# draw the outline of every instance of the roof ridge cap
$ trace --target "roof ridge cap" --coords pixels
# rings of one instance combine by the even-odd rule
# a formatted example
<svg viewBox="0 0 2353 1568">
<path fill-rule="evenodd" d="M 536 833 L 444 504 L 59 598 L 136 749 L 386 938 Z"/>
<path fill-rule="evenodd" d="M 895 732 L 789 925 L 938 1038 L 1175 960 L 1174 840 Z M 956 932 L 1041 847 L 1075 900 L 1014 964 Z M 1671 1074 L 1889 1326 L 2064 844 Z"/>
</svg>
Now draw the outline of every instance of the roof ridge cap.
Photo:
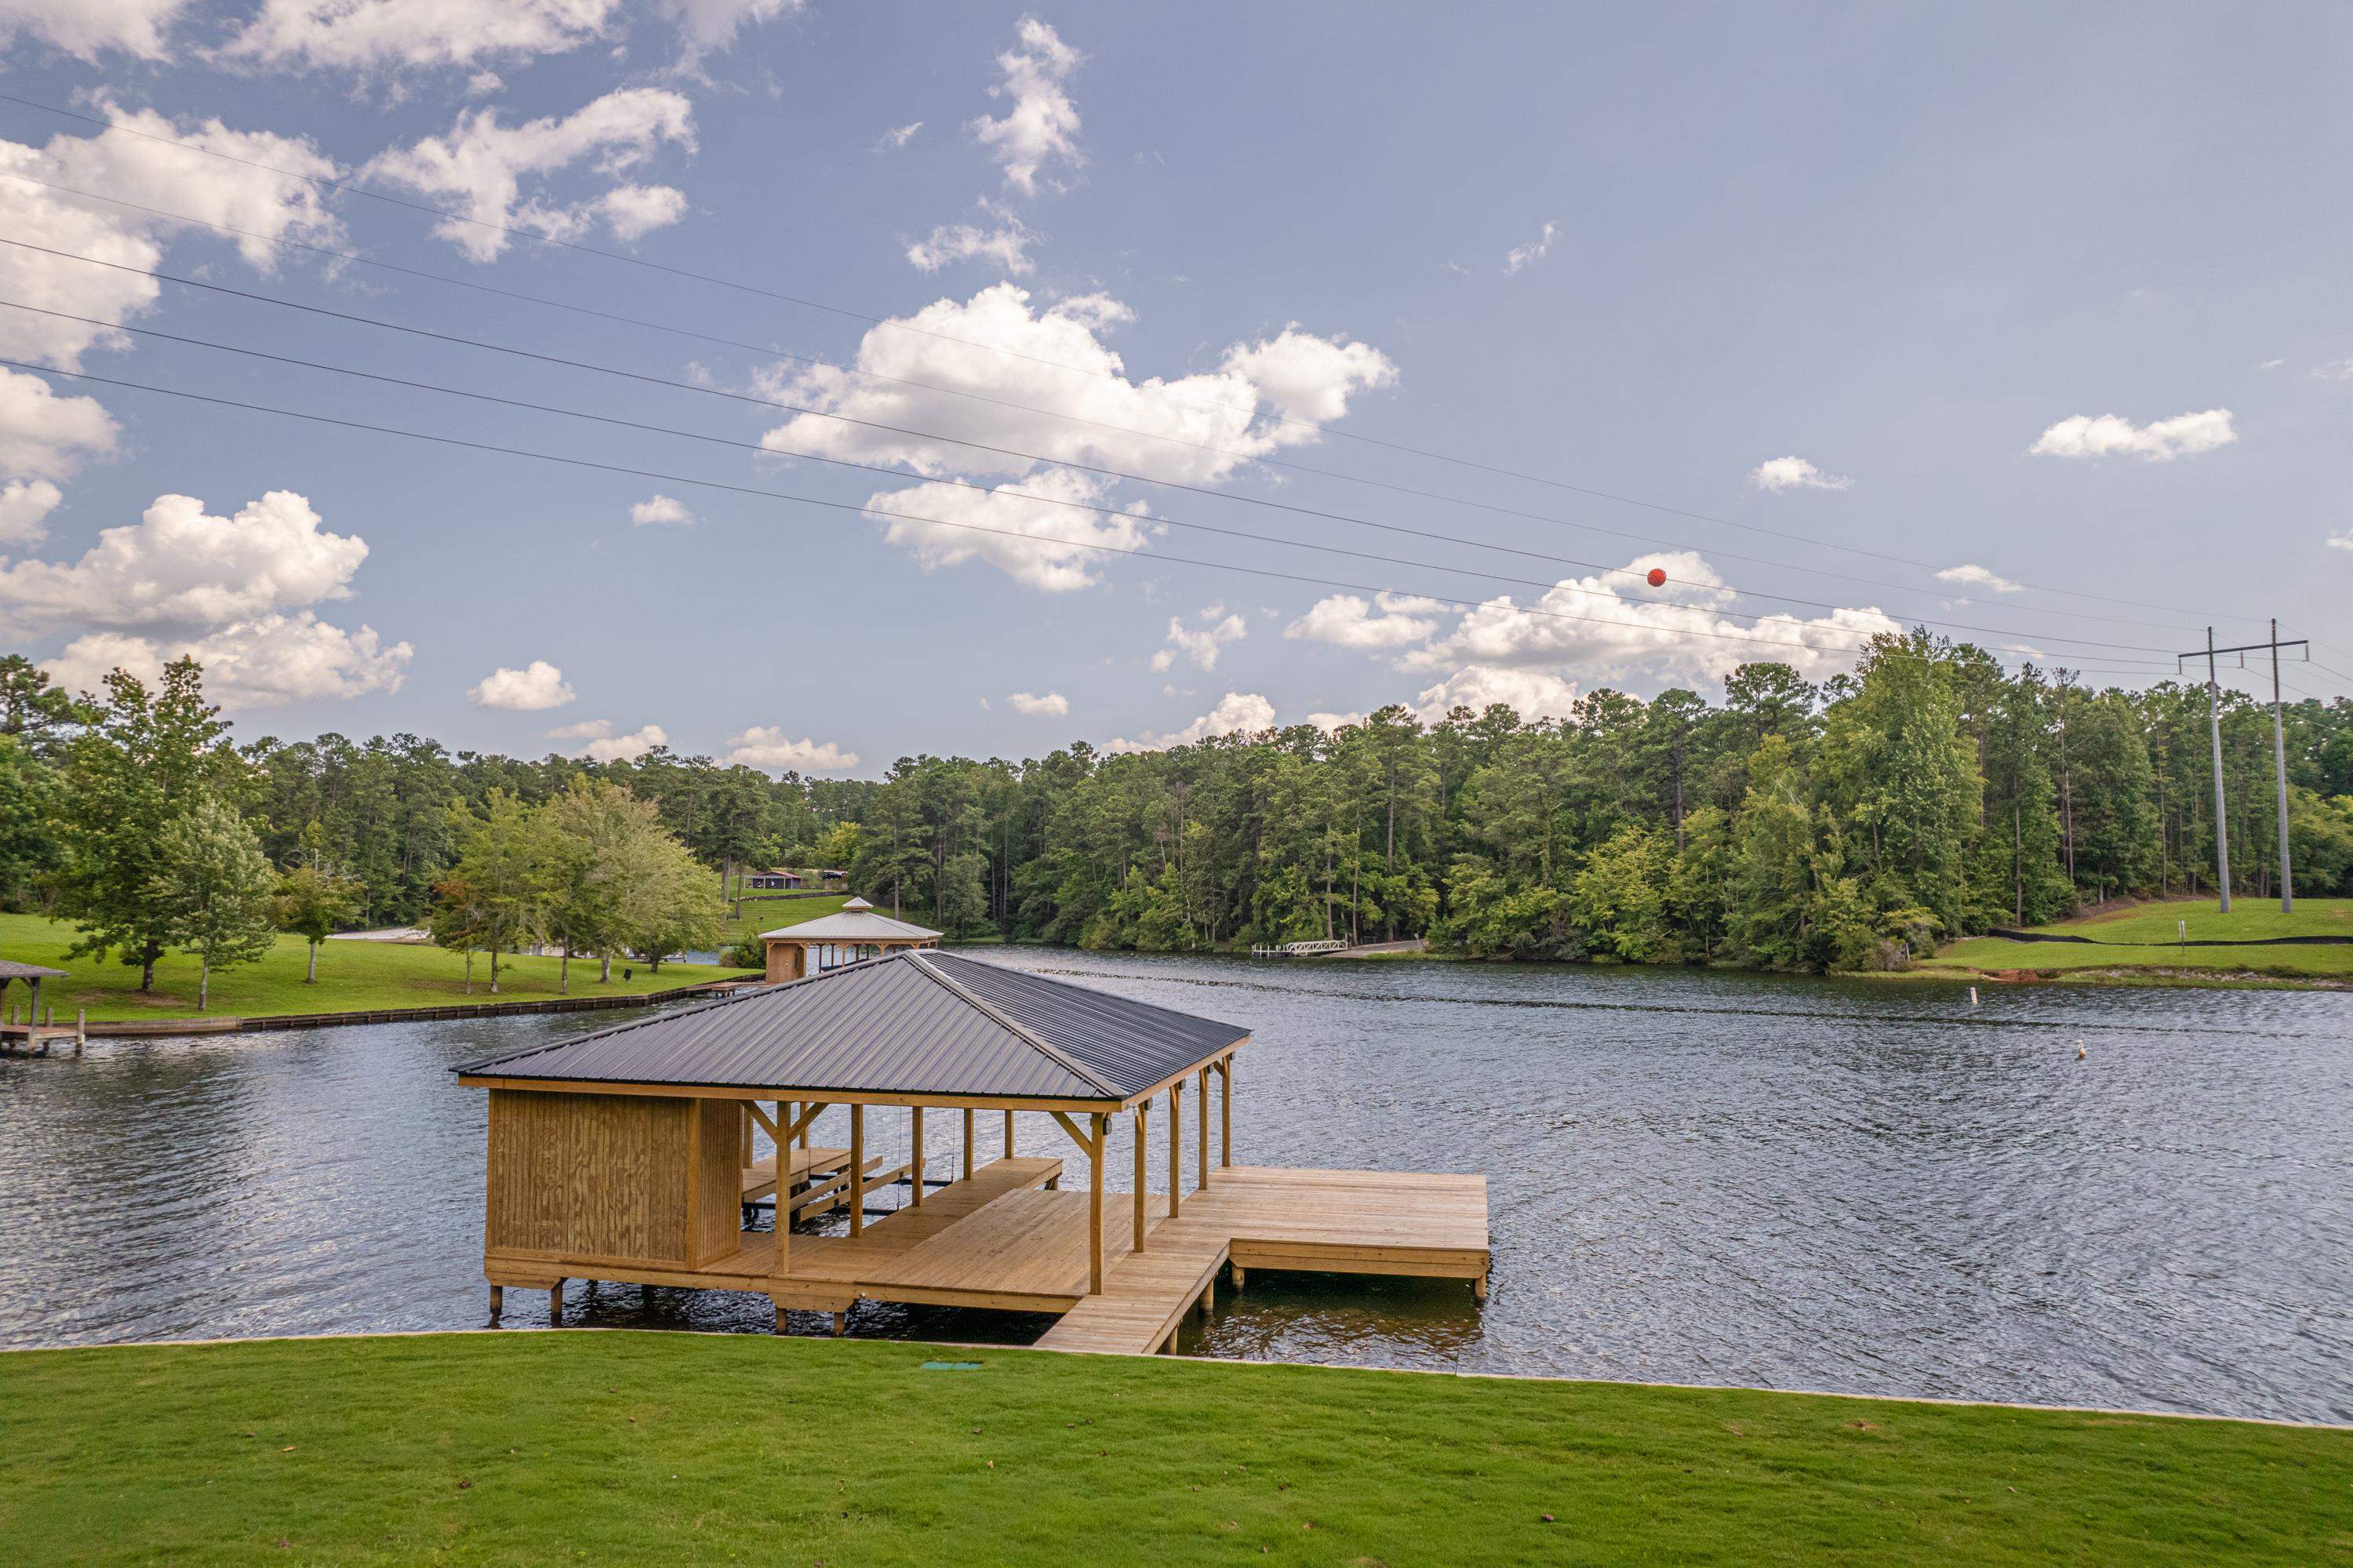
<svg viewBox="0 0 2353 1568">
<path fill-rule="evenodd" d="M 949 991 L 980 1012 L 1049 1058 L 1109 1097 L 1123 1100 L 1127 1097 L 1117 1086 L 1058 1049 L 936 968 L 932 953 L 922 949 L 909 949 L 903 957 Z"/>
</svg>

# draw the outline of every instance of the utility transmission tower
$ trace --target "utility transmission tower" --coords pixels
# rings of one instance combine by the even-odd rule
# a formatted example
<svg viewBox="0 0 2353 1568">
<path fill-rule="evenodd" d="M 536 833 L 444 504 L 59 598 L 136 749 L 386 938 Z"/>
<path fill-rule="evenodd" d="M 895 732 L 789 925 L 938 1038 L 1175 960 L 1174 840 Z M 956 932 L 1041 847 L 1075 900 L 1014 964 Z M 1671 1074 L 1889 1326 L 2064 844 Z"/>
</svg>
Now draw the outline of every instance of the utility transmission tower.
<svg viewBox="0 0 2353 1568">
<path fill-rule="evenodd" d="M 2217 649 L 2211 626 L 2206 648 L 2177 654 L 2178 660 L 2204 656 L 2209 663 L 2210 726 L 2215 800 L 2215 829 L 2221 913 L 2230 913 L 2232 897 L 2219 707 L 2218 658 L 2220 654 L 2237 653 L 2243 656 L 2246 652 L 2268 651 L 2273 658 L 2275 784 L 2281 903 L 2283 913 L 2293 911 L 2292 873 L 2290 861 L 2283 716 L 2280 694 L 2279 652 L 2284 647 L 2304 647 L 2309 650 L 2306 640 L 2280 641 L 2275 617 L 2271 623 L 2271 634 L 2267 642 Z"/>
</svg>

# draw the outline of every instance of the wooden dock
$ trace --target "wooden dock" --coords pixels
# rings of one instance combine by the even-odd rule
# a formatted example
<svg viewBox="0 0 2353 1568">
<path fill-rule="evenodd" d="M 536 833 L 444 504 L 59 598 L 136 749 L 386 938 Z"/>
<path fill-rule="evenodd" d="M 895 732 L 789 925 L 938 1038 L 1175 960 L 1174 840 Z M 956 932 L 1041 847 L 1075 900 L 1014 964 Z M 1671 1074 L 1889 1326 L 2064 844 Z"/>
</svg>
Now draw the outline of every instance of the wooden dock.
<svg viewBox="0 0 2353 1568">
<path fill-rule="evenodd" d="M 1483 1298 L 1489 1259 L 1486 1185 L 1483 1177 L 1229 1167 L 1212 1169 L 1208 1186 L 1182 1195 L 1173 1219 L 1165 1194 L 1147 1195 L 1145 1248 L 1136 1252 L 1130 1226 L 1110 1227 L 1103 1291 L 1090 1293 L 1090 1193 L 1057 1188 L 1063 1162 L 1054 1158 L 1003 1158 L 864 1226 L 860 1235 L 794 1236 L 785 1277 L 775 1276 L 775 1233 L 744 1232 L 737 1249 L 695 1268 L 625 1266 L 585 1258 L 494 1251 L 485 1262 L 493 1286 L 559 1289 L 565 1277 L 760 1292 L 782 1308 L 834 1313 L 838 1331 L 859 1299 L 1059 1314 L 1061 1320 L 1038 1342 L 1042 1349 L 1134 1354 L 1171 1348 L 1187 1312 L 1211 1305 L 1217 1277 L 1229 1267 L 1239 1289 L 1251 1268 L 1458 1278 Z M 794 1150 L 796 1171 L 834 1169 L 847 1163 L 846 1150 Z M 765 1158 L 743 1171 L 744 1191 L 774 1191 L 774 1161 Z M 1124 1213 L 1133 1204 L 1133 1192 L 1104 1195 Z"/>
<path fill-rule="evenodd" d="M 1172 1346 L 1186 1311 L 1210 1304 L 1220 1272 L 1240 1287 L 1251 1267 L 1460 1279 L 1482 1299 L 1491 1262 L 1483 1177 L 1237 1167 L 1232 1162 L 1235 1052 L 1250 1039 L 1244 1027 L 937 950 L 914 948 L 454 1068 L 462 1083 L 489 1090 L 484 1265 L 496 1320 L 506 1287 L 547 1289 L 558 1321 L 568 1278 L 765 1294 L 782 1332 L 788 1310 L 830 1312 L 838 1334 L 860 1299 L 1016 1311 L 1058 1317 L 1045 1348 L 1140 1354 Z M 1015 1157 L 1020 1115 L 1050 1118 L 1085 1164 L 1086 1185 L 1064 1190 L 1061 1159 Z M 957 1181 L 934 1181 L 926 1154 L 926 1116 L 955 1116 Z M 1124 1192 L 1113 1192 L 1109 1141 L 1115 1118 L 1128 1122 L 1133 1171 Z M 875 1157 L 869 1113 L 904 1110 L 908 1141 Z M 807 1147 L 816 1118 L 838 1106 L 847 1115 L 848 1149 Z M 846 1234 L 796 1234 L 797 1223 L 844 1211 Z M 1149 1191 L 1154 1123 L 1166 1158 L 1165 1191 Z M 903 1182 L 905 1205 L 874 1213 L 868 1194 Z M 747 1229 L 763 1201 L 776 1211 L 775 1229 Z M 1003 1157 L 981 1161 L 980 1142 L 996 1144 L 1000 1114 Z M 779 1154 L 755 1158 L 760 1133 Z"/>
</svg>

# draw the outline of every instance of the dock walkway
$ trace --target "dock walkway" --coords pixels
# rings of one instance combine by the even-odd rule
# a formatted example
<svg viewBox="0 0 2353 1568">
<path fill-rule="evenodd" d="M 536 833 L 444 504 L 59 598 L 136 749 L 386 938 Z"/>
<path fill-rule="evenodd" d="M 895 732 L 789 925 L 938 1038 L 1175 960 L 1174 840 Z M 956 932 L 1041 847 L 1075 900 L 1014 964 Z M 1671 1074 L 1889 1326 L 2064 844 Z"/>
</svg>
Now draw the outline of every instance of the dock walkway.
<svg viewBox="0 0 2353 1568">
<path fill-rule="evenodd" d="M 1042 1349 L 1134 1354 L 1174 1347 L 1176 1332 L 1187 1310 L 1211 1307 L 1217 1274 L 1230 1264 L 1235 1287 L 1240 1289 L 1250 1267 L 1334 1273 L 1421 1276 L 1466 1279 L 1482 1298 L 1490 1258 L 1484 1177 L 1228 1167 L 1212 1171 L 1208 1187 L 1183 1196 L 1177 1219 L 1166 1218 L 1165 1198 L 1154 1196 L 1145 1252 L 1125 1255 L 1107 1268 L 1103 1293 L 1083 1298 L 1037 1343 Z"/>
</svg>

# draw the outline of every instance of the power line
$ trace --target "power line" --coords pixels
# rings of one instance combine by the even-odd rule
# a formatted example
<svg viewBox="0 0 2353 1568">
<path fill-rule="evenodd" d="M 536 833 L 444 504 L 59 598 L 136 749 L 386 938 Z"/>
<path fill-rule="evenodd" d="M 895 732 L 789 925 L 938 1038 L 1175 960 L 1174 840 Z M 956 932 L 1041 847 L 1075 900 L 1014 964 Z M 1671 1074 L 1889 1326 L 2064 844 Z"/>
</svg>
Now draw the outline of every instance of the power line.
<svg viewBox="0 0 2353 1568">
<path fill-rule="evenodd" d="M 1641 578 L 1645 575 L 1629 568 L 1609 567 L 1505 546 L 1455 539 L 1426 531 L 1316 508 L 1127 471 L 970 440 L 942 435 L 909 427 L 860 418 L 815 408 L 691 382 L 684 382 L 600 364 L 538 352 L 288 300 L 210 282 L 55 249 L 0 236 L 0 243 L 104 268 L 335 320 L 512 356 L 569 369 L 584 370 L 658 387 L 818 418 L 889 433 L 965 447 L 977 450 L 1142 483 L 1160 485 L 1165 488 L 1343 524 L 1444 540 L 1448 543 L 1472 543 L 1484 548 L 1580 567 L 1607 577 Z M 1971 624 L 1938 620 L 1926 622 L 2002 637 L 2031 638 L 2081 646 L 2128 652 L 2163 652 L 2162 649 L 2148 645 L 2123 644 L 2056 633 L 2042 633 L 2021 629 L 1983 627 Z M 1736 594 L 1747 592 L 1757 598 L 1834 611 L 1845 608 L 1832 603 L 1719 584 L 1711 585 Z M 72 315 L 36 306 L 17 304 L 16 308 L 169 339 L 176 334 Z M 777 448 L 765 448 L 777 455 L 807 457 L 815 460 L 864 469 L 895 478 L 905 477 L 894 470 Z M 1901 585 L 1849 578 L 1901 593 L 1921 591 Z M 987 492 L 990 487 L 974 485 L 960 479 L 930 480 Z M 1004 490 L 1034 500 L 1055 500 L 1026 492 L 1012 491 L 1008 485 Z M 1088 510 L 1111 514 L 1113 509 L 1087 506 Z M 221 344 L 203 344 L 206 347 L 227 348 Z M 1529 584 L 1550 588 L 1557 584 Z M 2061 612 L 2037 610 L 2035 614 L 2056 614 Z M 1571 588 L 1575 592 L 1590 593 L 1595 590 Z M 334 370 L 341 367 L 319 366 L 313 367 Z M 202 340 L 182 338 L 183 342 L 198 343 Z M 228 352 L 259 352 L 232 349 Z M 1309 549 L 1324 547 L 1302 545 Z"/>
<path fill-rule="evenodd" d="M 67 376 L 77 380 L 329 426 L 667 482 L 857 514 L 866 513 L 866 505 L 784 492 L 381 425 L 77 371 L 68 371 L 0 356 L 0 366 Z M 1478 601 L 1380 585 L 1368 585 L 1231 563 L 1180 556 L 1130 547 L 1070 540 L 968 523 L 901 514 L 892 519 L 1053 546 L 1359 592 L 1420 598 L 1462 611 L 1482 607 Z M 1868 643 L 1842 647 L 1690 629 L 1676 633 L 1849 657 L 1868 651 Z M 1529 607 L 1499 607 L 1517 615 L 1624 628 L 1627 622 Z M 2146 671 L 2100 668 L 2095 673 L 2146 674 Z"/>
<path fill-rule="evenodd" d="M 471 215 L 271 164 L 13 94 L 0 93 L 0 100 L 164 144 L 457 222 L 853 319 L 879 327 L 939 339 L 1135 388 L 1126 378 L 976 340 L 631 255 L 479 218 Z M 1412 446 L 1269 411 L 1270 420 L 1423 458 L 1444 461 L 1620 504 L 1902 564 L 1934 572 L 1942 570 L 1933 563 L 1799 535 Z M 1533 514 L 1307 465 L 1252 456 L 1248 460 L 1398 493 L 1630 538 L 1641 535 Z M 2040 592 L 2181 615 L 2206 613 L 2191 609 L 2022 582 L 2019 586 Z M 1171 400 L 1256 416 L 1258 408 L 1185 397 L 1163 386 L 1154 390 Z M 2225 620 L 2259 619 L 2230 614 Z"/>
<path fill-rule="evenodd" d="M 79 315 L 0 299 L 0 306 L 178 344 L 377 383 L 737 449 L 762 455 L 795 458 L 898 479 L 907 476 L 880 465 L 481 392 Z M 1409 559 L 1118 508 L 950 477 L 925 482 L 949 484 L 982 494 L 1006 494 L 1120 520 L 1150 523 L 1393 565 L 1471 576 L 1499 583 L 1552 592 L 1567 592 L 1630 605 L 1662 603 L 1671 609 L 1735 620 L 1765 621 L 1773 615 L 1662 601 L 1630 600 L 1608 588 L 1587 588 L 1555 581 L 1524 578 L 1467 567 Z M 1906 617 L 1920 625 L 2005 637 L 2029 635 L 2011 630 L 1944 620 Z M 2163 652 L 2159 649 L 2052 636 L 2042 639 L 2120 652 Z M 1363 525 L 1446 544 L 1460 543 L 1441 534 L 1394 524 L 1367 523 Z M 1600 569 L 1593 564 L 1492 544 L 1484 547 L 1567 565 Z M 1790 603 L 1836 609 L 1815 601 L 1784 599 Z M 1725 586 L 1726 593 L 1746 592 Z"/>
</svg>

